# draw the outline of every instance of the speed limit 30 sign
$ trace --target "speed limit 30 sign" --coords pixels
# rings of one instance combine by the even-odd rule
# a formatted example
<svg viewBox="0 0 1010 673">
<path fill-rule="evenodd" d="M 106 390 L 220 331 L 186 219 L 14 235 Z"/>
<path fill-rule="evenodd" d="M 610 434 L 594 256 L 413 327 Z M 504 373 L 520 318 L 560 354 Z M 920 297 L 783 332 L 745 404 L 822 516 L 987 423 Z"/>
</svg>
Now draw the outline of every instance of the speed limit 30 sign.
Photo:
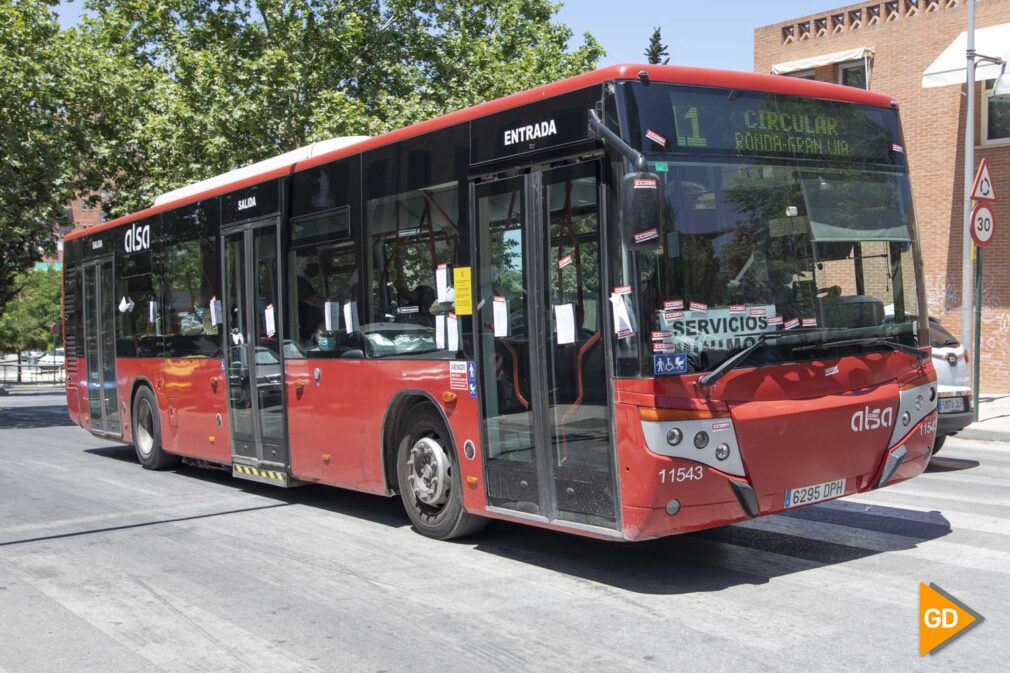
<svg viewBox="0 0 1010 673">
<path fill-rule="evenodd" d="M 979 204 L 973 210 L 971 214 L 971 234 L 976 244 L 981 247 L 986 247 L 991 244 L 995 227 L 995 217 L 990 205 L 984 204 Z"/>
</svg>

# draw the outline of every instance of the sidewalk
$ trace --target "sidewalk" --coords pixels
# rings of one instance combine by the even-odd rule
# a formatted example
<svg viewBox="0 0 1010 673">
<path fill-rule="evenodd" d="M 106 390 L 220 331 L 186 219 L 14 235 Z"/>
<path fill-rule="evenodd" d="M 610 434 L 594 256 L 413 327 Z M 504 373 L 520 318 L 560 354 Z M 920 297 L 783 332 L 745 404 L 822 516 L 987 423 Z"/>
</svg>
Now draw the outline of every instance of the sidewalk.
<svg viewBox="0 0 1010 673">
<path fill-rule="evenodd" d="M 957 434 L 958 438 L 989 441 L 1010 442 L 1010 393 L 983 393 L 979 397 L 979 421 L 972 424 Z"/>
</svg>

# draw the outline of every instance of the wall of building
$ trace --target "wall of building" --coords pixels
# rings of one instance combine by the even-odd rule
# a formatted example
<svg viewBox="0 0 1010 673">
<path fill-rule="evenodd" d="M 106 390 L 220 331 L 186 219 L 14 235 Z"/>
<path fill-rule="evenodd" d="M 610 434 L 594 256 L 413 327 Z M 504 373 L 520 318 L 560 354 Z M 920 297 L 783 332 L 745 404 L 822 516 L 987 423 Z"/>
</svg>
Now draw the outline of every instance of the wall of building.
<svg viewBox="0 0 1010 673">
<path fill-rule="evenodd" d="M 924 257 L 926 288 L 930 312 L 956 334 L 960 334 L 963 192 L 964 85 L 924 89 L 921 85 L 921 73 L 966 27 L 965 2 L 957 0 L 892 0 L 860 3 L 756 29 L 754 43 L 755 71 L 769 73 L 774 64 L 861 47 L 874 48 L 869 88 L 888 93 L 899 102 Z M 1010 177 L 1010 143 L 999 146 L 976 146 L 976 162 L 986 156 L 991 166 L 995 191 L 1002 199 L 993 210 L 1002 228 L 984 255 L 981 390 L 995 392 L 1010 392 Z M 976 7 L 976 26 L 980 28 L 1010 22 L 1010 0 L 980 0 Z M 817 79 L 837 82 L 837 66 L 827 66 L 814 72 Z M 982 103 L 980 82 L 978 104 Z"/>
</svg>

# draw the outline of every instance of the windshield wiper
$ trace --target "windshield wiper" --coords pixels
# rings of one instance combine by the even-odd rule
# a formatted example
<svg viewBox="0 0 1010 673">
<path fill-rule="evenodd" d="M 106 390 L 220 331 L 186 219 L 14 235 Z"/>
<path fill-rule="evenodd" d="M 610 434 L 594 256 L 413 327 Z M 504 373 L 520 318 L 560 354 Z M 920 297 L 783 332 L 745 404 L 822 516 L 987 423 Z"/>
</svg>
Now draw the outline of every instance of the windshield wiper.
<svg viewBox="0 0 1010 673">
<path fill-rule="evenodd" d="M 867 338 L 858 338 L 835 341 L 831 341 L 794 348 L 794 352 L 808 351 L 832 348 L 839 348 L 858 345 L 863 346 L 885 346 L 897 351 L 916 357 L 920 361 L 929 358 L 928 354 L 917 348 L 904 344 L 886 339 L 875 337 L 869 337 Z"/>
<path fill-rule="evenodd" d="M 769 341 L 785 335 L 784 334 L 763 334 L 752 344 L 740 351 L 722 361 L 715 369 L 699 378 L 698 381 L 703 387 L 709 387 L 742 362 L 751 354 Z"/>
</svg>

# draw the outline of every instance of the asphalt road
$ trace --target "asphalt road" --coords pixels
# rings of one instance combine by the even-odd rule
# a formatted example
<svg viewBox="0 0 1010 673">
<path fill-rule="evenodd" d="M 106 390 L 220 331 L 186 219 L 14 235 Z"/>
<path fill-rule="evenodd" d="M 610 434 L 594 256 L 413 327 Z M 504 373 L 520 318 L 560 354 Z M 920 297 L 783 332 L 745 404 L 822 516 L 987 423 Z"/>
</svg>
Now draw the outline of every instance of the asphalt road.
<svg viewBox="0 0 1010 673">
<path fill-rule="evenodd" d="M 145 472 L 134 460 L 132 449 L 95 438 L 68 422 L 60 395 L 0 396 L 0 673 L 78 672 L 425 671 L 808 671 L 1003 670 L 1010 653 L 1010 446 L 951 440 L 925 476 L 897 487 L 713 531 L 636 544 L 603 542 L 496 522 L 474 539 L 453 543 L 430 541 L 412 531 L 398 501 L 319 487 L 282 490 L 233 479 L 227 473 L 187 468 L 165 473 Z M 987 621 L 932 658 L 917 655 L 918 582 L 934 582 L 985 616 Z"/>
</svg>

